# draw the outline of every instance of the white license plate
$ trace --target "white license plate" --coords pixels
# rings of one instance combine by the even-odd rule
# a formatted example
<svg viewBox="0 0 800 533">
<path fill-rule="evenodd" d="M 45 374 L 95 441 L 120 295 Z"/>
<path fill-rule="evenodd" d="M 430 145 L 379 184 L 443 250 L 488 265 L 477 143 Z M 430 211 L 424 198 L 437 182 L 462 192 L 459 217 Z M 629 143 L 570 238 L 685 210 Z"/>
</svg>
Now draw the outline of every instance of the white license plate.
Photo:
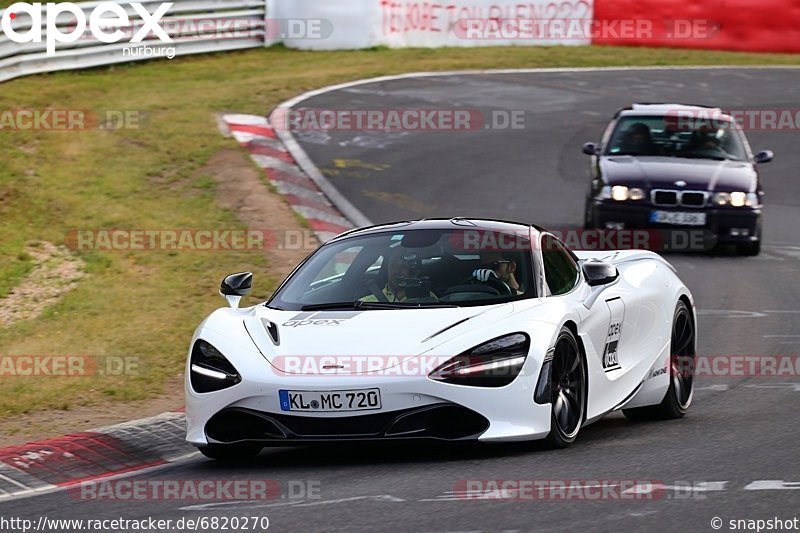
<svg viewBox="0 0 800 533">
<path fill-rule="evenodd" d="M 653 211 L 650 218 L 651 222 L 656 223 L 677 225 L 690 226 L 702 226 L 706 225 L 706 213 L 698 212 L 680 212 L 658 211 Z"/>
<path fill-rule="evenodd" d="M 279 390 L 280 408 L 284 411 L 329 412 L 376 410 L 381 408 L 380 390 L 376 388 L 368 389 L 328 391 L 303 391 Z"/>
</svg>

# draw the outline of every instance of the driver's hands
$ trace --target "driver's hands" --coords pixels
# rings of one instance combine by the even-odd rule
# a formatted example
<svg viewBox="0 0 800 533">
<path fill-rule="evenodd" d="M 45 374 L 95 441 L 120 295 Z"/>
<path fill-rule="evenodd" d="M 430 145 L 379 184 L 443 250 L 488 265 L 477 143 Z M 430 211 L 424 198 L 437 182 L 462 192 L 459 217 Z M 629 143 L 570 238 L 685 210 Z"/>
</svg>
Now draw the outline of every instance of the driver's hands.
<svg viewBox="0 0 800 533">
<path fill-rule="evenodd" d="M 486 282 L 492 277 L 498 278 L 496 274 L 492 269 L 476 269 L 472 274 L 474 278 L 481 282 Z"/>
</svg>

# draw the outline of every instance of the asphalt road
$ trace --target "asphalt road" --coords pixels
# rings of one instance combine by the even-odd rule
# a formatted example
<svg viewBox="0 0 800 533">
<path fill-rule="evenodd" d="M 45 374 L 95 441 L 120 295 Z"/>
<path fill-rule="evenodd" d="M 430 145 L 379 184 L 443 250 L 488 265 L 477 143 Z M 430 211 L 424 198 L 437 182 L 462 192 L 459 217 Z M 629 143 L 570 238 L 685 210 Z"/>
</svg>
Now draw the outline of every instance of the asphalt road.
<svg viewBox="0 0 800 533">
<path fill-rule="evenodd" d="M 128 502 L 84 501 L 60 492 L 0 505 L 2 516 L 82 518 L 196 518 L 202 516 L 269 516 L 272 531 L 458 531 L 665 530 L 712 531 L 711 518 L 720 517 L 727 532 L 730 519 L 800 518 L 800 381 L 796 378 L 704 378 L 698 381 L 695 403 L 687 417 L 679 421 L 633 424 L 616 413 L 583 430 L 578 443 L 565 451 L 545 451 L 530 445 L 496 446 L 390 446 L 274 449 L 247 466 L 222 466 L 200 458 L 137 478 L 153 480 L 278 480 L 286 497 L 290 482 L 308 481 L 317 493 L 310 497 L 194 506 L 198 502 L 157 500 Z M 633 101 L 679 101 L 719 105 L 729 109 L 795 109 L 800 98 L 800 70 L 723 70 L 699 70 L 467 75 L 383 82 L 323 94 L 301 105 L 325 109 L 476 108 L 485 111 L 524 111 L 525 128 L 503 131 L 384 133 L 339 132 L 328 135 L 301 135 L 298 140 L 335 186 L 374 222 L 430 216 L 481 216 L 532 221 L 544 226 L 567 227 L 581 224 L 583 198 L 588 184 L 588 162 L 579 150 L 583 141 L 597 140 L 613 111 Z M 800 185 L 795 171 L 800 165 L 797 129 L 749 132 L 754 149 L 774 149 L 777 161 L 763 168 L 766 195 L 765 251 L 757 258 L 742 258 L 723 253 L 669 256 L 695 295 L 699 310 L 700 354 L 800 354 Z M 456 492 L 466 479 L 607 480 L 655 480 L 672 487 L 652 500 L 508 501 L 466 499 Z"/>
</svg>

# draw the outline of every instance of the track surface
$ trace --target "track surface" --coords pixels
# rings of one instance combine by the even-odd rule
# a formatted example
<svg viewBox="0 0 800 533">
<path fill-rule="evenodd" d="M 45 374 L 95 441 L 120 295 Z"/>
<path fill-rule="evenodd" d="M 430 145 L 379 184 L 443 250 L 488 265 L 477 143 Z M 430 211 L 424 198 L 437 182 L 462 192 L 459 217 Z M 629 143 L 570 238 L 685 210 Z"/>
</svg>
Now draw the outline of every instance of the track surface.
<svg viewBox="0 0 800 533">
<path fill-rule="evenodd" d="M 675 422 L 631 424 L 617 413 L 585 429 L 576 445 L 565 451 L 543 451 L 529 445 L 466 447 L 391 446 L 269 450 L 247 467 L 223 466 L 201 459 L 146 475 L 153 480 L 214 479 L 276 479 L 284 486 L 293 479 L 319 482 L 320 498 L 247 503 L 233 502 L 203 510 L 187 508 L 197 502 L 155 501 L 119 502 L 77 501 L 63 492 L 0 505 L 2 516 L 173 518 L 181 517 L 267 515 L 274 530 L 498 531 L 503 530 L 670 530 L 711 531 L 712 516 L 728 520 L 800 517 L 800 490 L 745 490 L 754 480 L 800 481 L 800 381 L 764 378 L 748 379 L 707 378 L 699 382 L 694 406 L 687 418 Z M 800 70 L 723 70 L 702 70 L 460 75 L 395 81 L 359 86 L 315 97 L 301 106 L 323 108 L 478 108 L 484 110 L 524 110 L 526 126 L 523 130 L 392 134 L 341 132 L 328 136 L 301 135 L 297 139 L 337 188 L 375 222 L 430 216 L 483 216 L 523 220 L 561 228 L 580 225 L 589 161 L 579 152 L 582 141 L 597 140 L 613 111 L 633 101 L 685 101 L 741 109 L 794 109 L 800 99 Z M 700 354 L 800 354 L 800 237 L 796 231 L 800 215 L 798 130 L 749 132 L 753 149 L 774 149 L 777 160 L 762 170 L 768 199 L 764 254 L 746 259 L 723 254 L 670 256 L 699 303 Z M 669 495 L 657 501 L 473 501 L 451 497 L 456 482 L 465 479 L 577 479 L 656 480 L 671 484 L 725 481 L 724 490 Z"/>
</svg>

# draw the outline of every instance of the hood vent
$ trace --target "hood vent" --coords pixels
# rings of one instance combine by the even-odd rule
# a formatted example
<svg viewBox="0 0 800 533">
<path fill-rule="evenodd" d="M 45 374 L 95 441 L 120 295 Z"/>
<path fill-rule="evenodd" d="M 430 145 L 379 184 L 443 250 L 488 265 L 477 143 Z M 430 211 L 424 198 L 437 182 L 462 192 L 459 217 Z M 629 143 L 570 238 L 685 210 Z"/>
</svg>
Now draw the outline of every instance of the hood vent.
<svg viewBox="0 0 800 533">
<path fill-rule="evenodd" d="M 428 337 L 421 342 L 424 343 L 445 332 L 471 319 L 473 317 L 467 317 L 448 326 L 432 334 Z"/>
<path fill-rule="evenodd" d="M 279 346 L 280 344 L 279 334 L 277 324 L 266 319 L 262 318 L 261 321 L 264 328 L 267 332 L 274 345 Z"/>
</svg>

